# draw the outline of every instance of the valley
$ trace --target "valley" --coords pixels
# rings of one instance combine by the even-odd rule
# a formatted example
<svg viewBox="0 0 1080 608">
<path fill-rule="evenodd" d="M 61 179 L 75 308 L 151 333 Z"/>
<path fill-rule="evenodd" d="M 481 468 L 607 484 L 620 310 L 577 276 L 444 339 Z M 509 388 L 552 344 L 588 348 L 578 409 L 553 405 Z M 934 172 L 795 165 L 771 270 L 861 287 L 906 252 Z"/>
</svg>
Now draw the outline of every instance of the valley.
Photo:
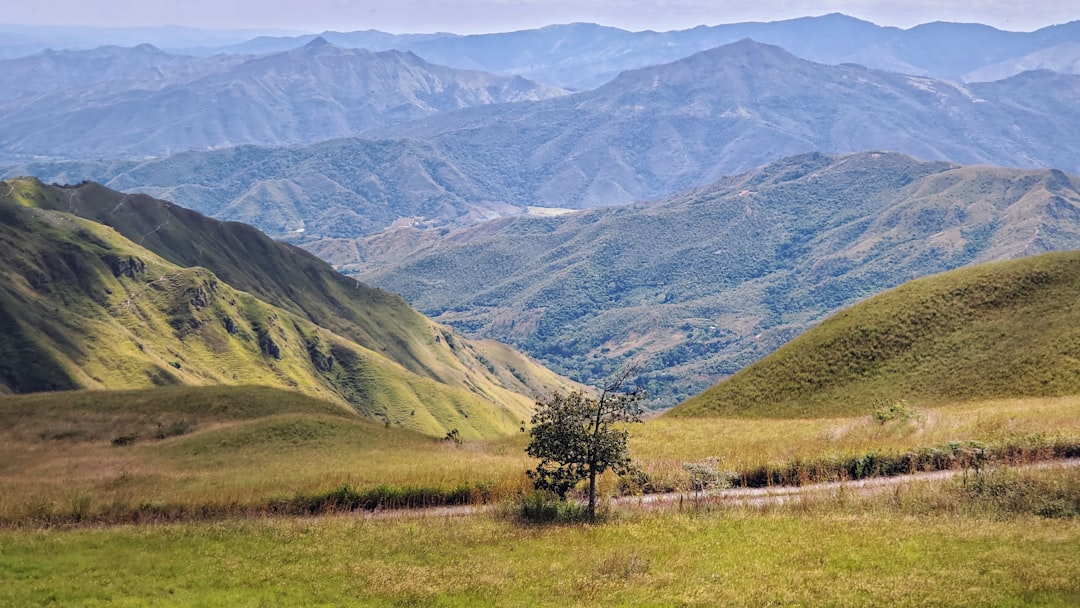
<svg viewBox="0 0 1080 608">
<path fill-rule="evenodd" d="M 181 25 L 213 14 L 213 26 L 118 26 L 176 7 L 92 0 L 80 22 L 0 25 L 0 605 L 129 606 L 633 606 L 1070 606 L 1080 603 L 1080 379 L 1080 25 L 1025 8 L 1026 31 L 954 20 L 943 6 L 918 8 L 918 23 L 884 24 L 838 13 L 716 22 L 699 16 L 675 29 L 623 27 L 656 3 L 621 6 L 610 25 L 556 20 L 561 4 L 544 5 L 544 23 L 499 30 L 494 13 L 534 11 L 529 3 L 384 5 L 357 18 L 358 3 L 188 5 L 173 16 Z M 476 32 L 411 31 L 440 21 L 475 20 Z M 383 32 L 379 19 L 403 14 L 408 19 Z"/>
<path fill-rule="evenodd" d="M 663 200 L 547 218 L 509 218 L 451 232 L 439 240 L 418 240 L 413 253 L 407 246 L 385 246 L 393 257 L 379 258 L 379 247 L 407 240 L 409 229 L 391 231 L 363 241 L 371 250 L 349 259 L 350 249 L 334 239 L 311 246 L 316 253 L 343 264 L 359 258 L 375 268 L 359 274 L 362 279 L 403 295 L 423 312 L 473 335 L 484 335 L 512 344 L 567 375 L 595 385 L 626 361 L 638 361 L 647 369 L 642 379 L 658 406 L 671 406 L 757 360 L 835 311 L 911 279 L 974 263 L 1006 259 L 1080 247 L 1080 179 L 1059 172 L 1014 170 L 925 162 L 904 155 L 874 152 L 840 157 L 812 154 L 791 158 Z"/>
</svg>

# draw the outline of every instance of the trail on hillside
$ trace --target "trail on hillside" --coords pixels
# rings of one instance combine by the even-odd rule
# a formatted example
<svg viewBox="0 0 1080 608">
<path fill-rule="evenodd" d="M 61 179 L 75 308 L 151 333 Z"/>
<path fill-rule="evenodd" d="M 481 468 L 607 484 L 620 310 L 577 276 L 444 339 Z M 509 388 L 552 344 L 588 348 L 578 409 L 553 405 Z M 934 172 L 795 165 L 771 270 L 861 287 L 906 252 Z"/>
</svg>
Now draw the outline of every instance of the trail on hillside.
<svg viewBox="0 0 1080 608">
<path fill-rule="evenodd" d="M 759 507 L 794 503 L 811 497 L 818 498 L 835 496 L 842 492 L 852 496 L 865 497 L 917 482 L 949 480 L 966 475 L 971 476 L 978 474 L 974 469 L 957 469 L 884 477 L 875 477 L 858 480 L 817 483 L 798 486 L 776 486 L 760 488 L 733 488 L 724 490 L 701 492 L 678 492 L 617 497 L 608 501 L 612 506 L 653 510 L 702 506 Z M 488 504 L 366 511 L 360 515 L 366 519 L 385 519 L 469 516 L 497 510 L 501 505 Z M 1001 465 L 987 468 L 995 470 L 1026 471 L 1080 467 L 1080 458 L 1046 461 L 1023 465 Z"/>
</svg>

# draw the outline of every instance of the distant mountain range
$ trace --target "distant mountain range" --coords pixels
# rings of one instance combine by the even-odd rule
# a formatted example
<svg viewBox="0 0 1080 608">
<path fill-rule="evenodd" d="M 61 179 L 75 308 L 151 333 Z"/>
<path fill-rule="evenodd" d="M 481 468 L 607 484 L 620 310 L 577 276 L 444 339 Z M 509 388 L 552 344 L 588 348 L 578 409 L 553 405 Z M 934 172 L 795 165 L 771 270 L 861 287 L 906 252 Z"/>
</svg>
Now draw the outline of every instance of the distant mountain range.
<svg viewBox="0 0 1080 608">
<path fill-rule="evenodd" d="M 906 74 L 970 82 L 987 76 L 979 71 L 996 65 L 991 73 L 1001 79 L 1032 68 L 1033 56 L 1044 53 L 1076 55 L 1070 44 L 1080 43 L 1080 21 L 1052 26 L 1032 32 L 1007 32 L 984 25 L 934 22 L 907 29 L 880 26 L 840 14 L 761 23 L 737 23 L 663 32 L 633 32 L 587 23 L 567 24 L 514 32 L 461 36 L 451 34 L 393 35 L 377 31 L 325 32 L 319 35 L 340 46 L 378 50 L 409 50 L 434 63 L 502 74 L 514 74 L 551 85 L 583 90 L 595 88 L 617 76 L 620 72 L 668 62 L 746 38 L 783 47 L 803 59 L 829 64 L 853 63 Z M 307 44 L 315 35 L 288 37 L 260 37 L 244 43 L 213 49 L 217 52 L 246 54 L 281 51 Z"/>
<path fill-rule="evenodd" d="M 565 94 L 561 89 L 538 85 L 519 77 L 508 77 L 431 65 L 410 52 L 342 49 L 318 38 L 303 47 L 286 52 L 242 60 L 225 57 L 202 59 L 169 56 L 151 47 L 101 50 L 76 54 L 47 53 L 0 63 L 0 81 L 25 94 L 0 102 L 0 158 L 58 157 L 63 158 L 131 158 L 184 150 L 228 147 L 247 144 L 292 145 L 357 135 L 377 127 L 383 127 L 474 105 L 549 98 Z M 23 79 L 29 83 L 25 88 L 17 84 Z"/>
<path fill-rule="evenodd" d="M 1066 396 L 1080 393 L 1080 252 L 1073 251 L 976 266 L 913 281 L 836 314 L 764 359 L 670 411 L 670 416 L 827 417 L 865 415 L 898 403 L 910 407 L 953 403 L 967 400 Z"/>
<path fill-rule="evenodd" d="M 149 44 L 141 44 L 131 48 L 111 46 L 81 51 L 59 51 L 47 50 L 34 55 L 0 61 L 0 109 L 38 100 L 44 95 L 70 95 L 69 89 L 80 89 L 79 95 L 87 95 L 86 89 L 101 97 L 127 90 L 157 90 L 169 85 L 200 78 L 210 73 L 220 72 L 248 60 L 250 56 L 232 55 L 217 55 L 206 58 L 169 54 Z"/>
<path fill-rule="evenodd" d="M 1073 45 L 1080 42 L 1080 21 L 1057 25 L 1030 32 L 1009 32 L 978 24 L 934 22 L 905 29 L 881 26 L 836 13 L 827 15 L 770 22 L 744 22 L 662 32 L 647 31 L 635 32 L 588 23 L 575 23 L 511 32 L 471 35 L 438 33 L 396 35 L 374 30 L 294 35 L 272 32 L 213 30 L 185 28 L 55 28 L 0 25 L 0 58 L 14 58 L 50 49 L 83 50 L 105 45 L 134 46 L 146 42 L 176 54 L 207 56 L 222 54 L 259 55 L 293 50 L 321 37 L 338 46 L 379 51 L 411 51 L 430 62 L 457 68 L 520 76 L 553 86 L 585 90 L 597 87 L 624 71 L 672 61 L 745 38 L 786 48 L 803 59 L 830 64 L 853 63 L 906 74 L 968 82 L 1015 75 L 1021 71 L 1038 68 L 1071 69 L 1064 56 L 1076 57 Z M 1051 54 L 1053 60 L 1038 59 Z"/>
<path fill-rule="evenodd" d="M 668 64 L 627 72 L 596 90 L 537 102 L 484 105 L 370 132 L 384 141 L 349 139 L 287 149 L 241 148 L 139 161 L 56 163 L 26 163 L 2 171 L 6 175 L 36 175 L 47 181 L 97 180 L 119 190 L 138 190 L 169 199 L 215 217 L 249 222 L 275 236 L 303 231 L 305 242 L 325 237 L 345 237 L 375 233 L 399 220 L 431 228 L 472 223 L 479 219 L 523 213 L 526 207 L 585 208 L 662 197 L 789 156 L 806 152 L 851 153 L 869 149 L 895 150 L 924 159 L 1018 167 L 1053 167 L 1080 172 L 1080 77 L 1049 72 L 1031 72 L 998 82 L 965 86 L 849 65 L 831 66 L 804 61 L 777 47 L 745 40 Z M 96 142 L 123 148 L 119 135 L 102 133 Z M 48 138 L 28 131 L 26 136 L 38 142 Z M 267 123 L 275 132 L 289 124 Z M 308 46 L 296 53 L 323 53 Z M 331 49 L 333 58 L 348 52 Z"/>
<path fill-rule="evenodd" d="M 237 44 L 262 36 L 295 36 L 301 32 L 277 29 L 203 29 L 180 26 L 136 27 L 48 26 L 42 25 L 0 24 L 0 60 L 27 56 L 47 50 L 90 50 L 105 46 L 133 47 L 142 44 L 149 44 L 181 54 L 196 54 L 208 56 L 217 53 L 208 49 Z"/>
<path fill-rule="evenodd" d="M 455 427 L 466 437 L 488 437 L 515 431 L 537 397 L 572 385 L 503 345 L 470 341 L 420 315 L 399 297 L 346 278 L 304 251 L 273 241 L 247 225 L 218 222 L 164 201 L 119 193 L 91 183 L 70 187 L 46 186 L 30 178 L 0 182 L 0 243 L 4 250 L 0 270 L 0 393 L 86 388 L 115 389 L 171 385 L 262 385 L 294 390 L 351 407 L 367 417 L 440 437 Z"/>
<path fill-rule="evenodd" d="M 364 280 L 399 293 L 424 312 L 471 335 L 494 338 L 519 347 L 559 371 L 589 384 L 600 380 L 621 362 L 637 360 L 648 365 L 648 386 L 658 405 L 672 405 L 765 355 L 837 309 L 914 278 L 978 262 L 1015 258 L 1049 251 L 1080 248 L 1080 178 L 1054 170 L 1017 170 L 920 161 L 896 153 L 867 153 L 836 157 L 814 153 L 784 160 L 658 202 L 600 209 L 548 218 L 508 218 L 449 233 L 440 238 L 421 238 L 406 229 L 381 234 L 367 243 L 371 250 L 391 249 L 384 268 L 363 274 Z M 319 253 L 333 258 L 333 249 Z"/>
</svg>

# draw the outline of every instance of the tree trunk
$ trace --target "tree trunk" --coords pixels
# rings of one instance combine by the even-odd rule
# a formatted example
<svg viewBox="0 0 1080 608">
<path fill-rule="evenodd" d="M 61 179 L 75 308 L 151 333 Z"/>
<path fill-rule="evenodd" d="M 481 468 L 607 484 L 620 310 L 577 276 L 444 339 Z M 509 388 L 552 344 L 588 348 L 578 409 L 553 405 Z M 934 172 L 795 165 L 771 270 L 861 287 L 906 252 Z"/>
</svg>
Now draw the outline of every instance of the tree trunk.
<svg viewBox="0 0 1080 608">
<path fill-rule="evenodd" d="M 590 522 L 595 522 L 596 491 L 596 473 L 594 468 L 590 467 L 589 482 L 589 499 L 587 516 Z"/>
</svg>

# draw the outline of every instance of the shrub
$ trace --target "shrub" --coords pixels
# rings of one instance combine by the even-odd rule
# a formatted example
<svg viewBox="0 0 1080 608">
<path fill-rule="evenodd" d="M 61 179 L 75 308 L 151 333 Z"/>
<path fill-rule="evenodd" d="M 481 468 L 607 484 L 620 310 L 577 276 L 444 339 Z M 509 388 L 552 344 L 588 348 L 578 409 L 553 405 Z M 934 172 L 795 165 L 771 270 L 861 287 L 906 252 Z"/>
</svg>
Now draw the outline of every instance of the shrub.
<svg viewBox="0 0 1080 608">
<path fill-rule="evenodd" d="M 882 425 L 891 421 L 906 421 L 914 419 L 920 416 L 919 410 L 909 405 L 906 400 L 901 400 L 890 403 L 883 403 L 877 406 L 872 414 L 873 419 Z"/>
<path fill-rule="evenodd" d="M 683 464 L 683 469 L 689 473 L 689 486 L 692 491 L 699 492 L 706 492 L 730 488 L 739 477 L 737 473 L 722 468 L 722 457 L 710 457 L 701 462 L 688 462 Z"/>
<path fill-rule="evenodd" d="M 134 433 L 121 435 L 116 437 L 111 440 L 111 444 L 116 447 L 125 446 L 129 445 L 133 443 L 138 439 L 138 435 Z"/>
<path fill-rule="evenodd" d="M 192 431 L 195 426 L 195 420 L 178 419 L 168 423 L 164 423 L 160 421 L 156 421 L 156 427 L 155 438 L 159 440 L 165 439 L 171 437 L 183 435 Z"/>
<path fill-rule="evenodd" d="M 553 492 L 546 490 L 535 490 L 522 496 L 518 506 L 517 514 L 520 521 L 531 524 L 570 523 L 588 521 L 589 517 L 587 508 L 579 502 L 563 500 Z"/>
</svg>

